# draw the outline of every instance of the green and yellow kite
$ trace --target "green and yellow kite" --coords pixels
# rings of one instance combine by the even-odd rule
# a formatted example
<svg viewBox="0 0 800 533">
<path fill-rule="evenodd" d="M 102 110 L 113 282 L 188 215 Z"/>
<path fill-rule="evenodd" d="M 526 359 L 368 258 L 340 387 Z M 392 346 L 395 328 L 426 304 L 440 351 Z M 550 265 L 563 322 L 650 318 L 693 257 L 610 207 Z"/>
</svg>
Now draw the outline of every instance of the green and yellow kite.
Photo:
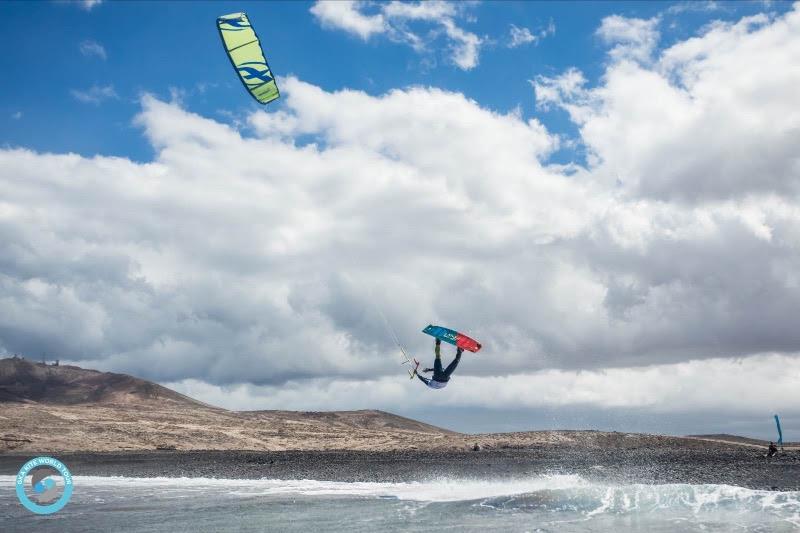
<svg viewBox="0 0 800 533">
<path fill-rule="evenodd" d="M 269 67 L 260 42 L 245 13 L 235 13 L 218 17 L 217 22 L 218 29 L 225 49 L 242 82 L 250 93 L 259 103 L 266 104 L 280 97 L 276 82 Z"/>
</svg>

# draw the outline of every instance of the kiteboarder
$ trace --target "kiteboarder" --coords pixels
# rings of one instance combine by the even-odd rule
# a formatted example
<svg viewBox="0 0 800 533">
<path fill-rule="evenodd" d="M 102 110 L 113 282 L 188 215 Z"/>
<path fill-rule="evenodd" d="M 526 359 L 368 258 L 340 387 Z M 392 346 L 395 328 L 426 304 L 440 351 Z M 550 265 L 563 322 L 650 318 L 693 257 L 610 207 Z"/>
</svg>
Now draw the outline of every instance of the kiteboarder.
<svg viewBox="0 0 800 533">
<path fill-rule="evenodd" d="M 774 456 L 778 453 L 778 449 L 776 445 L 772 442 L 769 443 L 768 451 L 766 455 L 767 458 L 770 458 Z"/>
<path fill-rule="evenodd" d="M 425 368 L 422 372 L 433 372 L 432 378 L 426 378 L 416 373 L 417 377 L 430 388 L 437 389 L 443 389 L 447 384 L 451 375 L 459 364 L 463 351 L 461 347 L 457 347 L 456 357 L 447 367 L 443 369 L 442 365 L 440 352 L 441 340 L 438 338 L 435 339 L 435 360 L 433 368 Z"/>
</svg>

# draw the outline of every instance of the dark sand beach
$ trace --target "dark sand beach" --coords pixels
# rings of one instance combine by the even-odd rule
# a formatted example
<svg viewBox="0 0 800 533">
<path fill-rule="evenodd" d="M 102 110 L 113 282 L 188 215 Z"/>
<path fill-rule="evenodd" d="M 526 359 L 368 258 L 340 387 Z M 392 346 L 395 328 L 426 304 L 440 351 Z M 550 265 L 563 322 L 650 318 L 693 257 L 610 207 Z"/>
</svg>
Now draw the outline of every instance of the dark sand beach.
<svg viewBox="0 0 800 533">
<path fill-rule="evenodd" d="M 519 478 L 545 474 L 577 474 L 587 479 L 622 484 L 644 483 L 649 484 L 725 484 L 765 490 L 800 491 L 800 452 L 792 450 L 767 461 L 759 449 L 712 444 L 708 446 L 617 449 L 580 448 L 541 448 L 469 451 L 296 451 L 261 452 L 247 451 L 174 451 L 111 453 L 62 453 L 57 456 L 68 465 L 74 475 L 142 477 L 199 477 L 256 479 L 260 478 L 392 482 L 428 480 L 438 478 Z M 13 475 L 26 460 L 35 454 L 0 454 L 0 474 Z"/>
</svg>

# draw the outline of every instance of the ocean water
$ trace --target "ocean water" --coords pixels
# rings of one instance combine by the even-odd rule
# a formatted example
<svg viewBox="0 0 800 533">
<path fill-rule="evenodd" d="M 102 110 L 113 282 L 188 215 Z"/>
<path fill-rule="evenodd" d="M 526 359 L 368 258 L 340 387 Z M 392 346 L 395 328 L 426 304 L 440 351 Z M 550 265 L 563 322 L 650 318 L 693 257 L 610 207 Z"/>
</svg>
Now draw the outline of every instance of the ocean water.
<svg viewBox="0 0 800 533">
<path fill-rule="evenodd" d="M 3 532 L 92 531 L 176 532 L 185 531 L 309 531 L 318 532 L 449 531 L 610 532 L 624 531 L 669 532 L 779 532 L 800 531 L 800 492 L 761 491 L 726 485 L 615 485 L 590 482 L 576 475 L 558 475 L 510 480 L 447 479 L 402 483 L 355 483 L 307 480 L 170 478 L 74 477 L 74 493 L 66 508 L 50 516 L 35 516 L 18 504 L 14 489 L 14 476 L 0 476 L 0 528 Z"/>
</svg>

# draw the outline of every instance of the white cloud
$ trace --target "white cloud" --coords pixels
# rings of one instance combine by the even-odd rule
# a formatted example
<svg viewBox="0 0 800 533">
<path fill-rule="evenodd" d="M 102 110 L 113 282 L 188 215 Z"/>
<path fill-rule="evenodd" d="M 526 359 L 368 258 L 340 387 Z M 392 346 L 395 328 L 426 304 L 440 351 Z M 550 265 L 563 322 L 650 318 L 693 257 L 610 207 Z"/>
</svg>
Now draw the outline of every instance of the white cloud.
<svg viewBox="0 0 800 533">
<path fill-rule="evenodd" d="M 659 18 L 644 19 L 628 18 L 617 15 L 613 15 L 604 18 L 596 33 L 606 44 L 615 45 L 609 53 L 610 57 L 616 61 L 627 59 L 643 62 L 649 62 L 658 42 L 660 36 L 657 27 L 659 22 Z"/>
<path fill-rule="evenodd" d="M 82 55 L 89 57 L 93 56 L 98 57 L 104 60 L 107 59 L 107 53 L 105 49 L 101 44 L 96 42 L 92 40 L 85 40 L 79 44 L 79 49 Z"/>
<path fill-rule="evenodd" d="M 18 120 L 22 118 L 23 114 L 21 111 L 17 111 L 11 114 L 11 118 L 15 120 Z"/>
<path fill-rule="evenodd" d="M 520 28 L 512 24 L 510 25 L 510 37 L 511 39 L 508 46 L 512 48 L 536 41 L 536 36 L 533 35 L 528 28 L 524 27 Z"/>
<path fill-rule="evenodd" d="M 800 86 L 800 73 L 795 67 L 800 48 L 800 13 L 797 8 L 774 21 L 763 15 L 745 18 L 736 23 L 714 23 L 700 35 L 678 43 L 663 51 L 649 67 L 627 62 L 611 63 L 600 86 L 590 89 L 578 84 L 579 90 L 561 90 L 562 78 L 536 80 L 537 100 L 542 97 L 547 105 L 562 105 L 580 127 L 581 140 L 589 150 L 593 179 L 603 178 L 609 183 L 621 182 L 620 192 L 644 197 L 698 202 L 708 200 L 743 200 L 750 195 L 774 193 L 788 199 L 800 191 L 800 164 L 795 147 L 800 140 L 800 108 L 796 105 L 796 87 Z M 573 72 L 566 78 L 573 80 L 581 78 Z"/>
<path fill-rule="evenodd" d="M 354 34 L 366 40 L 374 34 L 386 32 L 386 26 L 383 15 L 379 14 L 371 15 L 365 15 L 358 9 L 362 3 L 352 0 L 338 0 L 336 1 L 318 1 L 311 7 L 311 13 L 326 27 L 341 29 Z"/>
<path fill-rule="evenodd" d="M 449 2 L 436 0 L 413 3 L 394 0 L 384 6 L 383 11 L 387 17 L 414 20 L 419 20 L 438 21 L 450 17 L 454 17 L 457 13 L 455 5 Z"/>
<path fill-rule="evenodd" d="M 547 110 L 553 105 L 568 108 L 577 114 L 579 109 L 576 103 L 583 103 L 585 99 L 585 89 L 586 80 L 581 71 L 571 67 L 564 73 L 555 77 L 538 76 L 536 80 L 531 82 L 535 93 L 537 109 Z"/>
<path fill-rule="evenodd" d="M 295 381 L 279 386 L 240 385 L 221 387 L 194 380 L 166 383 L 169 387 L 211 404 L 235 410 L 256 409 L 298 409 L 305 410 L 394 408 L 401 404 L 407 409 L 421 409 L 429 406 L 434 394 L 437 407 L 484 408 L 504 410 L 559 408 L 642 409 L 661 414 L 695 412 L 735 412 L 741 415 L 762 415 L 768 418 L 773 412 L 800 413 L 800 397 L 795 393 L 800 375 L 800 358 L 770 354 L 764 354 L 737 360 L 717 359 L 647 367 L 605 369 L 598 371 L 567 371 L 555 370 L 498 376 L 477 376 L 461 375 L 449 383 L 445 394 L 421 388 L 421 383 L 389 376 L 378 379 L 320 379 Z"/>
<path fill-rule="evenodd" d="M 457 26 L 451 19 L 443 19 L 441 23 L 445 29 L 447 36 L 451 39 L 452 59 L 455 64 L 463 70 L 470 70 L 478 65 L 479 55 L 479 50 L 482 40 L 475 34 L 465 31 Z"/>
<path fill-rule="evenodd" d="M 669 15 L 678 15 L 687 12 L 713 12 L 725 9 L 721 4 L 713 0 L 706 0 L 704 1 L 696 0 L 686 1 L 676 3 L 668 7 L 664 12 Z"/>
<path fill-rule="evenodd" d="M 427 52 L 442 33 L 446 36 L 451 60 L 455 65 L 464 70 L 471 69 L 478 65 L 480 48 L 484 40 L 478 36 L 460 27 L 455 22 L 464 6 L 449 2 L 436 0 L 413 3 L 394 1 L 381 4 L 377 7 L 369 2 L 360 2 L 329 0 L 319 0 L 311 7 L 311 13 L 326 27 L 342 30 L 368 40 L 372 35 L 384 34 L 393 41 L 407 44 L 419 53 Z M 435 28 L 423 36 L 416 28 L 421 22 Z M 365 11 L 371 8 L 375 11 L 369 14 Z"/>
<path fill-rule="evenodd" d="M 112 85 L 102 86 L 95 85 L 87 90 L 79 90 L 75 89 L 71 90 L 71 93 L 74 98 L 83 103 L 88 103 L 98 105 L 104 101 L 112 99 L 118 99 L 119 97 L 114 89 Z"/>
<path fill-rule="evenodd" d="M 507 46 L 510 48 L 514 48 L 531 43 L 538 44 L 538 42 L 550 35 L 555 34 L 555 23 L 551 20 L 546 28 L 543 29 L 534 34 L 526 27 L 518 27 L 512 23 L 510 26 L 510 38 Z"/>
</svg>

